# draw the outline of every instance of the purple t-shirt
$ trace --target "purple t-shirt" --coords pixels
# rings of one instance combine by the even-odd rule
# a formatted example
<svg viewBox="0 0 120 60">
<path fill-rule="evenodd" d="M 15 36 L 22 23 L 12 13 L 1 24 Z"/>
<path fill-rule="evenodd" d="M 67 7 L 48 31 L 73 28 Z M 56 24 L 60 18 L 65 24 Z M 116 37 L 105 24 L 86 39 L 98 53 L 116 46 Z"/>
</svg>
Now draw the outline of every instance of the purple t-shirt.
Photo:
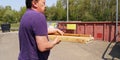
<svg viewBox="0 0 120 60">
<path fill-rule="evenodd" d="M 39 51 L 37 45 L 35 38 L 35 36 L 46 36 L 46 38 L 48 34 L 47 29 L 46 19 L 44 15 L 45 14 L 43 14 L 39 12 L 33 11 L 35 10 L 28 9 L 24 15 L 22 16 L 20 24 L 19 33 L 19 37 L 20 47 L 20 51 L 19 55 L 18 60 L 47 60 L 49 55 L 49 52 L 51 51 L 41 52 Z"/>
</svg>

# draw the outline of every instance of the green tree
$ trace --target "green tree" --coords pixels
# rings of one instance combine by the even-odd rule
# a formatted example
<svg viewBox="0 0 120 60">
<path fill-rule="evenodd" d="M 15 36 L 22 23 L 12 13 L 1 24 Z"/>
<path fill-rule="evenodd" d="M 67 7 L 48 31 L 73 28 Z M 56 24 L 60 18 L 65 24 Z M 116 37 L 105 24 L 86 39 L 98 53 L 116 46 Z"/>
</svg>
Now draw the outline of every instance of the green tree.
<svg viewBox="0 0 120 60">
<path fill-rule="evenodd" d="M 57 19 L 54 17 L 56 12 L 56 7 L 54 6 L 50 7 L 46 7 L 45 15 L 46 15 L 48 21 L 49 21 Z"/>
<path fill-rule="evenodd" d="M 65 16 L 66 18 L 66 12 L 65 8 L 64 8 L 61 0 L 58 0 L 56 5 L 57 9 L 56 7 L 56 12 L 55 17 L 56 15 L 57 20 L 64 20 L 65 19 L 66 20 Z"/>
<path fill-rule="evenodd" d="M 45 14 L 47 18 L 48 21 L 54 20 L 53 21 L 59 20 L 63 21 L 61 20 L 66 20 L 66 11 L 63 5 L 61 0 L 57 0 L 57 4 L 50 7 L 46 7 L 46 11 Z"/>
<path fill-rule="evenodd" d="M 0 6 L 0 25 L 2 23 L 3 19 L 3 15 L 5 11 L 4 7 Z"/>
<path fill-rule="evenodd" d="M 10 23 L 14 22 L 14 14 L 10 6 L 6 6 L 5 9 L 5 11 L 2 17 L 3 24 L 4 23 Z"/>
<path fill-rule="evenodd" d="M 25 12 L 26 11 L 26 7 L 21 7 L 20 11 L 18 12 L 20 13 L 16 13 L 19 15 L 18 18 L 19 23 L 22 16 Z"/>
</svg>

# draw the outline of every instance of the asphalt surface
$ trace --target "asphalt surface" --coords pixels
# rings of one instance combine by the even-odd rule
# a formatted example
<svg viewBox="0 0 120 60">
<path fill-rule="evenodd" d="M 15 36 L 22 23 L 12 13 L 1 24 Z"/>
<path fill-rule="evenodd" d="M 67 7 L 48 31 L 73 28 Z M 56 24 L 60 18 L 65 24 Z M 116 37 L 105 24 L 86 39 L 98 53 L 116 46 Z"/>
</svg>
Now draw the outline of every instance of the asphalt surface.
<svg viewBox="0 0 120 60">
<path fill-rule="evenodd" d="M 51 53 L 48 60 L 120 60 L 120 47 L 119 43 L 114 43 L 106 42 L 95 40 L 96 41 L 92 41 L 86 44 L 77 43 L 67 42 L 62 42 L 58 45 L 54 47 L 51 51 Z M 0 32 L 0 60 L 17 60 L 19 51 L 18 33 L 19 32 L 6 32 L 4 33 Z"/>
</svg>

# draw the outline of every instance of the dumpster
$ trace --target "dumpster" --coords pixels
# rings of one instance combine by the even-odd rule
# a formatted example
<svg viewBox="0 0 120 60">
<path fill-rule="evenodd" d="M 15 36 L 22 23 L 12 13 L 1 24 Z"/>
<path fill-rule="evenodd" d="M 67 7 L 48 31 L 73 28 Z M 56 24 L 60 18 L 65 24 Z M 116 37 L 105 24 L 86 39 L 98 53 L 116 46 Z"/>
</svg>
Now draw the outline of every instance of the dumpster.
<svg viewBox="0 0 120 60">
<path fill-rule="evenodd" d="M 97 40 L 110 41 L 108 42 L 113 41 L 115 41 L 120 40 L 120 20 L 118 23 L 118 30 L 119 34 L 117 36 L 115 35 L 116 29 L 116 23 L 114 22 L 108 21 L 104 22 L 100 21 L 102 22 L 98 21 L 100 22 L 77 22 L 79 21 L 75 22 L 70 21 L 68 22 L 59 22 L 57 27 L 62 30 L 66 33 L 82 34 L 87 34 L 92 36 L 96 39 L 94 40 Z M 118 37 L 117 38 L 117 39 L 114 38 Z M 71 28 L 73 29 L 70 29 Z"/>
<path fill-rule="evenodd" d="M 1 24 L 1 28 L 2 32 L 10 32 L 10 27 L 11 27 L 9 23 L 5 24 Z"/>
</svg>

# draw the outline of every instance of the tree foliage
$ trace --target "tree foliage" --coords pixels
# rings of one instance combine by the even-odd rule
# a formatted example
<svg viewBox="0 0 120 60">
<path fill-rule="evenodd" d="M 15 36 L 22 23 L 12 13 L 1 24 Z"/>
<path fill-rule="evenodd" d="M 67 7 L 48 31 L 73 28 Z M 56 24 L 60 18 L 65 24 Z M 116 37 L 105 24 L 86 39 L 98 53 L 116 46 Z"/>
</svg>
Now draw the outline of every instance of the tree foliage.
<svg viewBox="0 0 120 60">
<path fill-rule="evenodd" d="M 4 7 L 0 6 L 0 24 L 3 23 L 15 23 L 19 22 L 21 17 L 24 13 L 26 9 L 24 8 L 26 7 L 21 7 L 21 10 L 19 11 L 13 10 L 12 11 L 11 6 L 8 6 Z"/>
<path fill-rule="evenodd" d="M 66 11 L 63 4 L 62 5 L 62 0 L 58 0 L 56 6 L 52 5 L 54 6 L 48 7 L 46 9 L 46 14 L 45 15 L 47 16 L 47 20 L 54 20 L 52 21 L 56 20 L 60 20 L 62 21 L 66 20 Z"/>
<path fill-rule="evenodd" d="M 69 0 L 69 20 L 72 21 L 115 21 L 116 17 L 116 0 Z M 48 21 L 66 21 L 67 19 L 67 0 L 57 0 L 57 1 L 56 5 L 54 5 L 50 7 L 49 8 L 47 5 L 45 14 L 46 16 Z M 0 6 L 0 24 L 3 23 L 16 23 L 20 21 L 20 19 L 26 10 L 26 7 L 21 7 L 20 11 L 12 10 L 10 6 L 8 6 L 4 7 Z M 120 19 L 120 1 L 118 2 L 119 4 L 119 21 Z"/>
<path fill-rule="evenodd" d="M 69 0 L 69 20 L 72 21 L 111 21 L 116 19 L 116 0 Z M 57 0 L 57 4 L 53 7 L 54 6 L 50 7 L 46 7 L 49 9 L 45 11 L 48 13 L 46 14 L 49 18 L 48 20 L 61 20 L 61 19 L 65 21 L 66 21 L 66 16 L 67 4 L 67 0 Z M 120 10 L 120 1 L 118 2 L 119 4 L 119 12 Z M 119 20 L 120 18 L 120 11 L 119 13 Z M 52 12 L 52 13 L 47 12 L 50 11 Z M 49 13 L 49 15 L 47 15 L 48 14 Z"/>
</svg>

